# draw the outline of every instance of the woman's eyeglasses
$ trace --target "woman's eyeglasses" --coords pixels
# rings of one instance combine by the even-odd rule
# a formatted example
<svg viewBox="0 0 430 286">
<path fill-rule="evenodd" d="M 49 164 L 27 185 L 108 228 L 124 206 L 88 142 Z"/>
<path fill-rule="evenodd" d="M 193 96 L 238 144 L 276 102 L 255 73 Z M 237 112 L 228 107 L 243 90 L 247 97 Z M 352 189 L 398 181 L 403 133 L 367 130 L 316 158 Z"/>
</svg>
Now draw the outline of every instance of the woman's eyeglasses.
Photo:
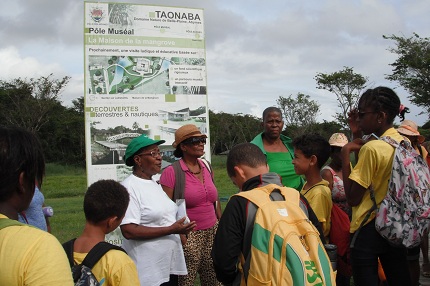
<svg viewBox="0 0 430 286">
<path fill-rule="evenodd" d="M 153 158 L 157 158 L 158 156 L 162 157 L 163 155 L 163 153 L 158 150 L 153 150 L 147 153 L 141 153 L 136 155 L 136 156 L 140 156 L 145 155 L 145 156 L 149 155 L 153 157 Z"/>
<path fill-rule="evenodd" d="M 372 113 L 376 113 L 376 111 L 374 111 L 362 112 L 358 111 L 358 117 L 360 118 L 362 118 L 366 115 L 364 114 Z"/>
<path fill-rule="evenodd" d="M 201 143 L 206 144 L 206 138 L 202 137 L 192 137 L 187 139 L 182 142 L 184 144 L 190 144 L 197 145 Z"/>
</svg>

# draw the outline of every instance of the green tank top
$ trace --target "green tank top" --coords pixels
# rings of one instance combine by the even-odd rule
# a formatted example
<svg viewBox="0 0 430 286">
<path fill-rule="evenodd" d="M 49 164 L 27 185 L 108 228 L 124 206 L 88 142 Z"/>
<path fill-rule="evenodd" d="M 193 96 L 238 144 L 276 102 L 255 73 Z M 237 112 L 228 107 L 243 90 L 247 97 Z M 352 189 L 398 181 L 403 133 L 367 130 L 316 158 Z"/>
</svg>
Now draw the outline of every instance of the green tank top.
<svg viewBox="0 0 430 286">
<path fill-rule="evenodd" d="M 289 152 L 266 152 L 267 160 L 269 166 L 270 172 L 274 172 L 281 176 L 283 185 L 285 186 L 294 188 L 299 191 L 301 190 L 303 185 L 304 181 L 301 176 L 297 175 L 294 170 L 294 167 L 292 163 L 293 155 Z"/>
</svg>

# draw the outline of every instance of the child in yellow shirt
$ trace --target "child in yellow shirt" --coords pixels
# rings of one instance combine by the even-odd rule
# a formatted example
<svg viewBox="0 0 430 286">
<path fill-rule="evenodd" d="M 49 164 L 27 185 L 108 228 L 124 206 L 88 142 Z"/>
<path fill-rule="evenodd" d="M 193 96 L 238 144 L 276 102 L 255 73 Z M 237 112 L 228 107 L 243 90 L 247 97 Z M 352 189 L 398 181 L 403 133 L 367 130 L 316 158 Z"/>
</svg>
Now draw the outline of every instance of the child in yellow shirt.
<svg viewBox="0 0 430 286">
<path fill-rule="evenodd" d="M 358 286 L 362 285 L 367 286 L 378 285 L 378 258 L 381 263 L 390 286 L 397 286 L 411 285 L 406 257 L 406 249 L 392 246 L 375 230 L 375 211 L 371 214 L 369 218 L 365 220 L 368 213 L 373 204 L 368 188 L 373 187 L 375 200 L 378 207 L 386 195 L 388 188 L 388 183 L 391 175 L 394 149 L 391 145 L 381 140 L 362 140 L 362 135 L 375 135 L 374 137 L 388 136 L 399 142 L 404 139 L 393 127 L 394 118 L 399 115 L 400 105 L 400 99 L 394 91 L 387 87 L 380 86 L 375 88 L 366 90 L 359 99 L 357 107 L 349 113 L 348 121 L 354 140 L 343 146 L 341 152 L 345 193 L 349 204 L 352 208 L 352 216 L 350 232 L 355 235 L 352 240 L 354 244 L 351 248 L 351 257 L 354 283 Z M 350 165 L 350 153 L 358 153 L 357 163 L 351 171 Z"/>
<path fill-rule="evenodd" d="M 322 226 L 324 235 L 327 242 L 329 237 L 331 222 L 331 215 L 332 203 L 331 192 L 327 181 L 322 179 L 320 172 L 321 168 L 328 159 L 330 154 L 330 145 L 327 140 L 318 134 L 306 134 L 293 139 L 294 155 L 293 163 L 296 174 L 305 176 L 306 181 L 300 193 L 307 199 L 311 207 L 315 213 Z"/>
<path fill-rule="evenodd" d="M 82 234 L 76 240 L 72 240 L 73 248 L 68 247 L 69 242 L 63 244 L 67 252 L 73 252 L 73 262 L 78 265 L 81 264 L 92 248 L 100 242 L 105 241 L 105 234 L 109 233 L 116 229 L 120 224 L 124 216 L 130 200 L 129 195 L 125 187 L 113 180 L 100 180 L 89 186 L 84 198 L 84 211 L 86 219 L 86 223 Z M 113 249 L 102 256 L 94 266 L 92 272 L 102 286 L 119 286 L 140 285 L 136 266 L 133 261 L 124 251 Z"/>
</svg>

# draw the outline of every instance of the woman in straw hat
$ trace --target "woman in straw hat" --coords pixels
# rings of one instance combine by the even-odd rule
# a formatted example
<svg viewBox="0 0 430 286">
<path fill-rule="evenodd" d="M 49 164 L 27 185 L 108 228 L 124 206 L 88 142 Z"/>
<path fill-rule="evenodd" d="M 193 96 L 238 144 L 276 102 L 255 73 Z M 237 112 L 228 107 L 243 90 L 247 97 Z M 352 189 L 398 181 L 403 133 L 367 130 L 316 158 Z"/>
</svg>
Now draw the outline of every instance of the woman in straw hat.
<svg viewBox="0 0 430 286">
<path fill-rule="evenodd" d="M 321 175 L 325 180 L 329 182 L 329 187 L 332 192 L 332 201 L 336 204 L 345 212 L 350 216 L 351 212 L 350 206 L 348 205 L 344 189 L 342 171 L 341 148 L 349 142 L 345 134 L 341 133 L 335 133 L 329 138 L 329 143 L 331 147 L 331 152 L 330 156 L 331 160 L 327 166 L 323 167 L 321 171 Z"/>
<path fill-rule="evenodd" d="M 425 137 L 419 133 L 417 124 L 414 121 L 410 120 L 404 120 L 397 129 L 398 132 L 402 135 L 408 138 L 410 141 L 415 150 L 424 158 L 426 158 L 427 154 L 427 150 L 422 146 L 420 145 L 425 141 Z"/>
<path fill-rule="evenodd" d="M 428 232 L 423 237 L 420 247 L 417 247 L 407 250 L 409 270 L 411 277 L 412 285 L 419 285 L 420 267 L 419 262 L 420 248 L 423 254 L 422 275 L 426 277 L 430 277 L 430 263 L 428 253 Z M 417 124 L 411 120 L 404 120 L 397 129 L 398 132 L 409 139 L 414 149 L 415 149 L 425 160 L 428 154 L 427 150 L 421 145 L 426 138 L 419 133 Z"/>
<path fill-rule="evenodd" d="M 184 223 L 185 218 L 176 221 L 177 205 L 169 199 L 153 176 L 161 171 L 161 155 L 158 145 L 163 144 L 165 140 L 152 140 L 144 134 L 131 141 L 126 150 L 124 160 L 127 166 L 132 166 L 133 173 L 122 182 L 130 194 L 130 202 L 121 225 L 122 234 L 126 238 L 123 242 L 123 247 L 136 264 L 141 285 L 167 285 L 172 286 L 177 285 L 178 275 L 186 275 L 187 271 L 179 234 L 188 234 L 195 226 L 195 222 Z"/>
<path fill-rule="evenodd" d="M 200 131 L 194 124 L 186 124 L 175 131 L 175 140 L 172 145 L 175 149 L 174 153 L 175 157 L 180 158 L 175 167 L 171 165 L 164 170 L 160 178 L 160 182 L 164 190 L 171 199 L 185 198 L 187 215 L 191 220 L 196 221 L 197 227 L 187 236 L 181 236 L 183 241 L 185 257 L 188 271 L 188 275 L 179 277 L 179 285 L 193 285 L 198 272 L 201 285 L 209 286 L 214 285 L 222 285 L 217 281 L 213 266 L 211 252 L 213 241 L 218 224 L 218 220 L 221 215 L 221 210 L 218 198 L 218 193 L 213 181 L 213 175 L 210 169 L 210 165 L 200 159 L 204 154 L 204 148 L 207 136 Z M 180 184 L 177 180 L 179 174 L 184 178 L 185 184 Z"/>
<path fill-rule="evenodd" d="M 331 191 L 332 201 L 351 218 L 351 209 L 347 202 L 343 181 L 341 151 L 342 147 L 348 143 L 348 139 L 344 133 L 334 133 L 329 139 L 329 143 L 331 148 L 330 157 L 331 158 L 330 163 L 321 169 L 321 175 L 323 179 L 329 182 L 329 187 Z M 343 258 L 338 258 L 338 270 L 336 278 L 336 284 L 339 286 L 350 286 L 351 274 L 346 271 L 350 265 L 350 261 L 344 260 Z M 349 259 L 349 251 L 347 258 Z M 343 268 L 339 266 L 344 265 Z M 343 259 L 341 262 L 340 259 Z"/>
</svg>

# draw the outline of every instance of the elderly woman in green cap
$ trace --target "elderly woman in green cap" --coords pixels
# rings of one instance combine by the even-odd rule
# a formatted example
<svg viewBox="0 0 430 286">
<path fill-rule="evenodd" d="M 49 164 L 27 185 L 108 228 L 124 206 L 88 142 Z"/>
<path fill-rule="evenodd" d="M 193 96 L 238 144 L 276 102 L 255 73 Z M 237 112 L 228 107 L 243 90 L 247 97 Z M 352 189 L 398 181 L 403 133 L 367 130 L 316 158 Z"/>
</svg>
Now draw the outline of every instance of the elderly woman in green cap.
<svg viewBox="0 0 430 286">
<path fill-rule="evenodd" d="M 160 172 L 162 160 L 159 145 L 165 142 L 164 140 L 154 140 L 145 135 L 133 139 L 127 147 L 124 157 L 125 165 L 133 167 L 133 173 L 122 182 L 130 194 L 130 202 L 121 225 L 122 234 L 126 238 L 123 242 L 123 247 L 136 264 L 141 285 L 155 286 L 160 285 L 177 285 L 178 275 L 186 275 L 187 271 L 183 251 L 179 234 L 188 234 L 195 226 L 195 222 L 185 223 L 185 217 L 176 221 L 177 206 L 166 194 L 153 176 Z"/>
</svg>

